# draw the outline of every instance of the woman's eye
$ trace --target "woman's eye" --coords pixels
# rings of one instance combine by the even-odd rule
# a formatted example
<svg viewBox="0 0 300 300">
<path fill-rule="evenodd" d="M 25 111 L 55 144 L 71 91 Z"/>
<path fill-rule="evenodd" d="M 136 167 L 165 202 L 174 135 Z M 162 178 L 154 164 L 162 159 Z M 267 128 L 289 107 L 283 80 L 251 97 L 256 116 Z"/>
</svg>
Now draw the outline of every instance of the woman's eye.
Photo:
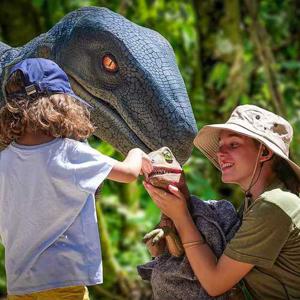
<svg viewBox="0 0 300 300">
<path fill-rule="evenodd" d="M 233 148 L 237 148 L 238 147 L 238 143 L 230 143 L 230 147 Z"/>
</svg>

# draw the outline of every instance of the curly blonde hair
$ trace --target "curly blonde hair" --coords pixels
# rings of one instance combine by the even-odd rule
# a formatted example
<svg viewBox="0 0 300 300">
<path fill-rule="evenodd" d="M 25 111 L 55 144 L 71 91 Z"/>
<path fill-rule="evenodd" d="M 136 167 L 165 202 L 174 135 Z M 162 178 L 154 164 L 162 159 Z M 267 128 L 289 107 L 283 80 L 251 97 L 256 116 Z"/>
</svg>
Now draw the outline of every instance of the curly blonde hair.
<svg viewBox="0 0 300 300">
<path fill-rule="evenodd" d="M 29 129 L 32 131 L 38 131 L 54 137 L 71 138 L 77 140 L 83 140 L 87 138 L 96 130 L 90 120 L 90 116 L 89 111 L 74 98 L 65 94 L 41 95 L 34 98 L 26 95 L 23 75 L 20 71 L 16 71 L 9 78 L 5 85 L 5 89 L 7 97 L 6 105 L 1 108 L 0 113 L 0 143 L 7 145 L 21 137 Z"/>
</svg>

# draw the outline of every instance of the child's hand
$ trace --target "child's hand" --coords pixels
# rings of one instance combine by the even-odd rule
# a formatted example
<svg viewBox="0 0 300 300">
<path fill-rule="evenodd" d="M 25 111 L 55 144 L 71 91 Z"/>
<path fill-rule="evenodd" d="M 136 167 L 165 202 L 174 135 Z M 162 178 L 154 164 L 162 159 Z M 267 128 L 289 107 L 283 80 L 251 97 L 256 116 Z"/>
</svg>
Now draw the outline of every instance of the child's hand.
<svg viewBox="0 0 300 300">
<path fill-rule="evenodd" d="M 134 157 L 140 156 L 142 160 L 141 171 L 140 170 L 140 175 L 147 174 L 151 173 L 153 169 L 152 163 L 150 157 L 143 151 L 139 148 L 134 148 L 129 151 Z"/>
<path fill-rule="evenodd" d="M 142 155 L 142 166 L 141 170 L 143 174 L 147 174 L 151 173 L 153 169 L 152 162 L 150 158 L 147 154 L 143 152 Z"/>
</svg>

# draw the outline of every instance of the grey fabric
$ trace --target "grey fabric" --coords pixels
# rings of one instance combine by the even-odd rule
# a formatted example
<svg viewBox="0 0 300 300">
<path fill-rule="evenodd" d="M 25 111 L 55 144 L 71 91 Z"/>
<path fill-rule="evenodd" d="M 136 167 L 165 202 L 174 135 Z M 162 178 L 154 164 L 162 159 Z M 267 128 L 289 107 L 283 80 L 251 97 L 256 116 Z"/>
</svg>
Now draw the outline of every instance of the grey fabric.
<svg viewBox="0 0 300 300">
<path fill-rule="evenodd" d="M 209 296 L 198 281 L 193 272 L 186 256 L 179 257 L 174 257 L 166 253 L 143 265 L 138 266 L 138 272 L 142 279 L 150 281 L 152 287 L 154 300 L 177 300 L 216 299 L 221 300 L 229 299 L 227 294 L 216 297 Z M 192 195 L 191 200 L 191 211 L 193 218 L 197 227 L 204 237 L 207 243 L 211 248 L 217 257 L 219 258 L 222 254 L 228 241 L 233 237 L 240 225 L 240 221 L 237 213 L 234 207 L 229 201 L 223 200 L 217 201 L 213 200 L 207 201 L 201 201 Z"/>
</svg>

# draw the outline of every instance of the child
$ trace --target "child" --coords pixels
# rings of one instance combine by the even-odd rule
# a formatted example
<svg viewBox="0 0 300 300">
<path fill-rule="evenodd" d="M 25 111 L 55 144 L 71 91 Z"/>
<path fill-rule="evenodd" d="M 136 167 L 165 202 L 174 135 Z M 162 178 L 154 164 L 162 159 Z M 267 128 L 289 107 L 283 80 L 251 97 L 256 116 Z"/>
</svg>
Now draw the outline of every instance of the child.
<svg viewBox="0 0 300 300">
<path fill-rule="evenodd" d="M 22 60 L 12 68 L 5 84 L 6 104 L 0 111 L 0 141 L 8 147 L 0 153 L 0 236 L 4 245 L 6 254 L 5 262 L 7 275 L 8 299 L 88 299 L 85 286 L 102 283 L 102 268 L 100 242 L 95 210 L 94 193 L 105 178 L 126 183 L 135 180 L 141 172 L 148 173 L 152 170 L 150 159 L 143 151 L 137 148 L 130 150 L 123 163 L 101 154 L 82 141 L 88 138 L 93 132 L 94 128 L 89 119 L 89 113 L 85 107 L 87 103 L 75 95 L 63 70 L 52 61 L 39 58 Z"/>
</svg>

